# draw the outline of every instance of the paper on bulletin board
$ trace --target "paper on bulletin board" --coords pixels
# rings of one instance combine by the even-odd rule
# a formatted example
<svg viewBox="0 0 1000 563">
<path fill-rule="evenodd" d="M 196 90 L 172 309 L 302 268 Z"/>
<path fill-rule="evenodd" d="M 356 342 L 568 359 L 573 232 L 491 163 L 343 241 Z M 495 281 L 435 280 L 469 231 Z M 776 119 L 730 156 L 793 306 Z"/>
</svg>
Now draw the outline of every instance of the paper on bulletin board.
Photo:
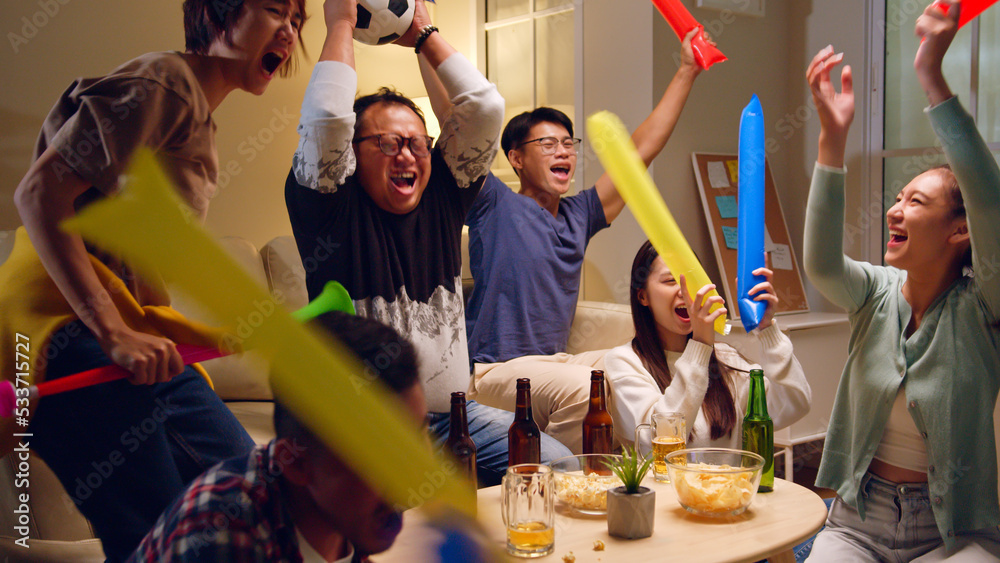
<svg viewBox="0 0 1000 563">
<path fill-rule="evenodd" d="M 738 185 L 738 180 L 739 176 L 738 172 L 739 168 L 738 164 L 738 160 L 729 160 L 725 162 L 728 169 L 731 180 L 734 185 Z"/>
<path fill-rule="evenodd" d="M 714 188 L 726 188 L 731 186 L 726 171 L 725 167 L 722 162 L 712 162 L 708 164 L 708 169 L 710 185 Z"/>
<path fill-rule="evenodd" d="M 769 232 L 765 226 L 765 241 L 764 248 L 765 252 L 773 252 L 775 245 L 771 237 Z"/>
<path fill-rule="evenodd" d="M 723 225 L 722 229 L 725 241 L 727 248 L 735 250 L 738 248 L 738 240 L 737 235 L 738 231 L 736 227 L 724 226 Z"/>
<path fill-rule="evenodd" d="M 789 245 L 783 244 L 776 244 L 770 254 L 771 264 L 773 269 L 784 270 L 792 270 L 793 268 L 791 254 Z"/>
<path fill-rule="evenodd" d="M 730 218 L 738 218 L 738 204 L 735 196 L 716 196 L 715 198 L 721 218 L 725 219 Z"/>
<path fill-rule="evenodd" d="M 698 193 L 709 229 L 709 234 L 718 264 L 720 277 L 716 283 L 723 287 L 726 299 L 735 292 L 737 262 L 737 238 L 736 219 L 727 217 L 728 200 L 721 198 L 733 198 L 738 200 L 738 155 L 717 153 L 691 153 Z M 776 288 L 780 288 L 781 297 L 776 314 L 807 312 L 809 308 L 806 298 L 804 284 L 791 241 L 768 162 L 766 167 L 765 200 L 765 250 L 770 253 L 770 266 L 774 274 L 772 282 Z M 731 185 L 727 188 L 715 188 L 710 180 L 710 168 L 718 169 L 720 165 L 725 172 Z"/>
</svg>

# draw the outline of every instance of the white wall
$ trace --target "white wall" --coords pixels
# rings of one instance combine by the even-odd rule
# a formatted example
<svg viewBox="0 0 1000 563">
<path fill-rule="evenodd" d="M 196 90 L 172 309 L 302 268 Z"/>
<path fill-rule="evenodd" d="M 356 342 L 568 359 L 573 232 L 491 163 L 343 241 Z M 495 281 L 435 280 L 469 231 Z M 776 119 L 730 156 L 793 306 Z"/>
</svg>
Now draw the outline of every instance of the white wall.
<svg viewBox="0 0 1000 563">
<path fill-rule="evenodd" d="M 833 41 L 854 65 L 859 96 L 856 122 L 849 145 L 849 218 L 860 213 L 866 175 L 862 132 L 869 115 L 863 95 L 867 78 L 865 0 L 766 0 L 766 17 L 727 16 L 720 12 L 694 8 L 694 0 L 684 0 L 696 18 L 704 23 L 730 59 L 701 74 L 671 141 L 652 167 L 654 178 L 692 247 L 705 259 L 709 276 L 718 277 L 690 162 L 691 151 L 736 152 L 739 114 L 753 92 L 759 95 L 764 107 L 768 137 L 776 140 L 778 149 L 769 156 L 796 253 L 801 263 L 802 220 L 818 129 L 803 76 L 808 59 L 821 47 Z M 8 41 L 0 45 L 0 67 L 5 70 L 0 96 L 0 231 L 21 224 L 12 204 L 12 193 L 27 167 L 40 124 L 58 95 L 75 77 L 100 75 L 135 55 L 154 50 L 183 49 L 180 0 L 137 2 L 129 0 L 51 0 L 60 9 L 50 17 L 36 1 L 0 3 L 0 27 Z M 283 200 L 283 187 L 297 139 L 294 129 L 304 89 L 324 34 L 321 0 L 308 0 L 309 20 L 303 34 L 311 58 L 291 80 L 276 80 L 262 98 L 234 92 L 216 112 L 220 164 L 239 167 L 239 175 L 221 178 L 219 194 L 212 203 L 207 225 L 215 234 L 244 236 L 259 245 L 275 236 L 291 233 Z M 677 38 L 648 1 L 576 0 L 584 22 L 583 116 L 605 108 L 618 114 L 631 130 L 645 118 L 676 70 Z M 591 243 L 584 280 L 583 298 L 625 302 L 628 271 L 636 249 L 645 237 L 628 211 Z M 358 48 L 359 90 L 364 93 L 388 83 L 415 97 L 424 95 L 413 55 L 406 49 L 389 46 Z M 473 0 L 438 0 L 434 16 L 446 37 L 475 62 Z M 592 152 L 582 158 L 581 188 L 592 185 L 603 171 Z M 44 22 L 31 37 L 22 19 Z M 28 42 L 12 48 L 10 34 L 22 35 Z M 819 297 L 809 294 L 813 309 L 825 309 Z M 856 256 L 864 241 L 851 240 L 849 247 Z"/>
<path fill-rule="evenodd" d="M 851 194 L 848 209 L 858 208 L 857 199 L 862 190 L 862 116 L 867 115 L 865 93 L 865 0 L 822 2 L 803 0 L 767 0 L 765 17 L 760 18 L 695 8 L 695 0 L 684 0 L 696 19 L 703 23 L 729 59 L 699 75 L 682 116 L 666 148 L 654 162 L 651 174 L 694 251 L 703 258 L 709 278 L 718 279 L 718 272 L 690 160 L 691 152 L 737 152 L 740 113 L 754 92 L 760 97 L 764 110 L 767 137 L 774 140 L 768 155 L 796 255 L 801 266 L 802 227 L 809 179 L 815 158 L 818 123 L 804 77 L 805 69 L 814 52 L 834 41 L 854 64 L 859 116 L 849 143 Z M 585 33 L 609 28 L 606 18 L 629 11 L 618 19 L 629 21 L 611 32 L 625 40 L 604 42 L 585 51 L 586 114 L 605 108 L 621 115 L 627 126 L 634 129 L 658 101 L 677 68 L 678 41 L 669 26 L 650 4 L 600 1 L 586 3 Z M 646 237 L 627 211 L 605 232 L 595 237 L 588 252 L 584 291 L 585 299 L 627 302 L 628 273 L 636 250 Z M 586 168 L 586 185 L 591 185 L 602 172 L 596 161 Z M 808 297 L 813 310 L 833 310 L 812 291 Z"/>
<path fill-rule="evenodd" d="M 13 191 L 28 168 L 40 125 L 57 98 L 76 77 L 102 75 L 125 61 L 148 51 L 184 50 L 181 0 L 136 1 L 132 0 L 35 0 L 0 3 L 0 29 L 7 40 L 0 44 L 0 68 L 4 69 L 0 98 L 0 230 L 12 229 L 22 224 L 12 203 Z M 283 197 L 284 184 L 297 142 L 296 130 L 302 97 L 325 33 L 321 0 L 306 0 L 310 18 L 302 33 L 310 59 L 300 58 L 301 69 L 292 79 L 276 79 L 263 96 L 257 97 L 234 91 L 215 113 L 220 170 L 230 166 L 239 171 L 234 177 L 220 176 L 220 189 L 212 202 L 206 226 L 217 235 L 240 235 L 259 245 L 276 236 L 291 234 Z M 359 90 L 365 94 L 384 84 L 393 85 L 412 97 L 425 96 L 412 50 L 394 46 L 358 48 Z M 466 0 L 440 0 L 432 10 L 443 33 L 468 56 L 473 59 L 470 19 L 471 3 Z M 11 43 L 11 34 L 25 38 L 26 43 L 16 40 L 16 50 Z M 45 24 L 26 26 L 21 18 Z M 40 5 L 51 5 L 52 17 Z"/>
</svg>

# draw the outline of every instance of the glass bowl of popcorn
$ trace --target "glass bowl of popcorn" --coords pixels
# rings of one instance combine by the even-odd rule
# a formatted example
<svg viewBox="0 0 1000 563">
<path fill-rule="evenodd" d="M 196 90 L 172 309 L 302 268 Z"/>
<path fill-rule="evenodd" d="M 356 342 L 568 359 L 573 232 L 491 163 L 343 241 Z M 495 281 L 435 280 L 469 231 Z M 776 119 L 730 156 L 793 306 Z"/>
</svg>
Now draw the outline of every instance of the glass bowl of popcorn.
<svg viewBox="0 0 1000 563">
<path fill-rule="evenodd" d="M 748 508 L 756 494 L 764 461 L 761 456 L 748 451 L 719 448 L 694 448 L 680 450 L 667 455 L 665 459 L 670 479 L 676 492 L 678 501 L 683 508 L 697 515 L 711 517 L 735 516 L 741 514 Z"/>
<path fill-rule="evenodd" d="M 555 459 L 547 465 L 552 467 L 557 501 L 577 513 L 587 515 L 605 515 L 607 510 L 606 490 L 623 485 L 621 481 L 608 469 L 608 464 L 620 459 L 621 455 L 601 454 L 581 454 Z"/>
</svg>

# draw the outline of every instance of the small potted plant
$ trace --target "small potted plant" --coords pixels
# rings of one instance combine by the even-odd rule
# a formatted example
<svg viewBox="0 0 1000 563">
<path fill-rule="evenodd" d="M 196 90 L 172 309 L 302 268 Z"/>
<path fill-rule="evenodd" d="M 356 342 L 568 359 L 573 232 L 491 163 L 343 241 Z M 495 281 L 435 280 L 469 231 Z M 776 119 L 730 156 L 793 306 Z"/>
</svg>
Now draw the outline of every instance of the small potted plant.
<svg viewBox="0 0 1000 563">
<path fill-rule="evenodd" d="M 625 447 L 620 459 L 607 464 L 612 472 L 622 481 L 623 485 L 607 491 L 607 517 L 608 531 L 610 535 L 627 539 L 636 539 L 648 537 L 652 535 L 654 521 L 655 491 L 640 484 L 651 466 L 654 457 L 643 460 L 636 450 Z"/>
</svg>

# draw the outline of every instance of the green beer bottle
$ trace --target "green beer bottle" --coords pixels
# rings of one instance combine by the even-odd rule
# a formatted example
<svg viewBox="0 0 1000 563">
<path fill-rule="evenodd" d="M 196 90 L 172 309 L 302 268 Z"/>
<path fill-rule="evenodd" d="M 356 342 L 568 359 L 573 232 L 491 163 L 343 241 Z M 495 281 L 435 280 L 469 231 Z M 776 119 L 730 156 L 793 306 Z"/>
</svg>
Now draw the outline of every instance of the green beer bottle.
<svg viewBox="0 0 1000 563">
<path fill-rule="evenodd" d="M 750 373 L 750 388 L 747 409 L 743 422 L 742 449 L 761 455 L 765 460 L 758 492 L 769 492 L 773 490 L 774 482 L 774 465 L 773 461 L 774 439 L 773 422 L 768 414 L 766 396 L 763 375 L 763 371 L 759 369 L 753 369 Z"/>
</svg>

